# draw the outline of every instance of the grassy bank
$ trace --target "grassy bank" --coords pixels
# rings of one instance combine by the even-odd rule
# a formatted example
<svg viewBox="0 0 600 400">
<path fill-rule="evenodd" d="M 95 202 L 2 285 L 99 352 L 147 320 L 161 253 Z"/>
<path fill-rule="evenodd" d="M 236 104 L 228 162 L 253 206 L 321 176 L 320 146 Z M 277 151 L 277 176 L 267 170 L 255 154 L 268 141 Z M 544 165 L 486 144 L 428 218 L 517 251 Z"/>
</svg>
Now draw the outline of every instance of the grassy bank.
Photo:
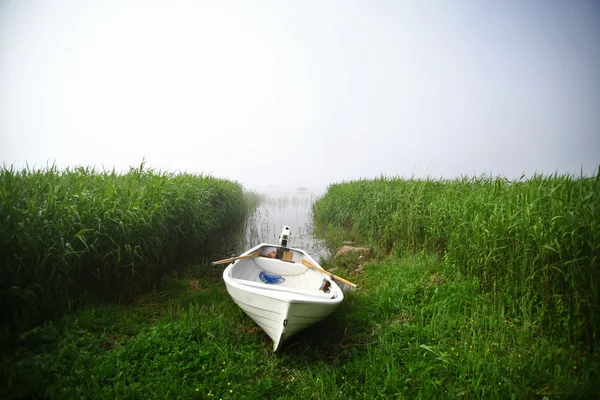
<svg viewBox="0 0 600 400">
<path fill-rule="evenodd" d="M 212 177 L 187 174 L 174 174 L 144 169 L 143 165 L 124 174 L 112 172 L 97 172 L 88 168 L 59 171 L 55 168 L 40 170 L 16 170 L 4 167 L 0 171 L 0 294 L 2 325 L 1 339 L 4 346 L 15 342 L 27 327 L 51 314 L 59 314 L 91 298 L 128 301 L 156 285 L 163 276 L 174 273 L 183 262 L 210 256 L 221 244 L 222 236 L 242 221 L 246 211 L 242 187 L 237 183 Z"/>
<path fill-rule="evenodd" d="M 360 291 L 347 294 L 346 301 L 327 319 L 290 339 L 279 353 L 272 353 L 270 340 L 232 301 L 224 288 L 221 276 L 222 268 L 198 268 L 182 279 L 172 280 L 165 290 L 143 296 L 136 304 L 104 306 L 71 314 L 42 328 L 30 338 L 31 344 L 22 347 L 9 362 L 10 383 L 0 395 L 9 399 L 31 396 L 59 399 L 88 398 L 132 398 L 229 399 L 284 398 L 307 399 L 442 398 L 593 398 L 598 383 L 598 363 L 569 348 L 562 348 L 540 336 L 540 326 L 516 323 L 508 318 L 492 296 L 481 293 L 475 281 L 456 274 L 436 255 L 414 254 L 400 259 L 393 257 L 364 266 L 364 273 L 359 275 L 337 270 L 360 284 Z"/>
<path fill-rule="evenodd" d="M 314 215 L 320 224 L 344 229 L 359 235 L 388 253 L 400 256 L 408 252 L 425 250 L 439 254 L 450 267 L 468 277 L 474 278 L 481 290 L 491 296 L 496 304 L 503 304 L 505 316 L 519 324 L 536 324 L 543 337 L 563 342 L 588 354 L 596 354 L 600 324 L 600 190 L 599 177 L 578 179 L 567 176 L 537 176 L 530 179 L 517 182 L 490 178 L 468 178 L 444 181 L 384 178 L 373 180 L 364 180 L 332 185 L 325 196 L 314 205 Z"/>
<path fill-rule="evenodd" d="M 530 398 L 551 399 L 596 398 L 600 384 L 600 361 L 593 345 L 575 334 L 587 329 L 585 323 L 574 327 L 554 326 L 548 315 L 535 309 L 544 305 L 543 295 L 532 300 L 524 294 L 509 290 L 513 276 L 499 268 L 491 274 L 506 277 L 508 289 L 499 284 L 491 286 L 450 254 L 454 246 L 473 251 L 474 244 L 488 241 L 464 236 L 450 223 L 437 229 L 450 235 L 448 240 L 434 239 L 432 219 L 411 220 L 401 212 L 413 206 L 413 217 L 424 205 L 429 212 L 423 215 L 443 217 L 432 208 L 436 191 L 445 207 L 460 224 L 460 229 L 484 229 L 507 237 L 491 222 L 501 221 L 500 214 L 493 214 L 493 195 L 482 195 L 494 181 L 474 180 L 435 182 L 381 180 L 335 185 L 315 206 L 315 214 L 325 226 L 331 243 L 366 240 L 379 247 L 378 258 L 358 268 L 355 263 L 328 260 L 326 267 L 359 284 L 359 291 L 348 293 L 344 302 L 330 317 L 290 339 L 279 353 L 272 353 L 270 339 L 234 304 L 224 288 L 221 268 L 200 263 L 188 269 L 185 276 L 172 277 L 159 289 L 138 297 L 133 304 L 89 307 L 55 318 L 25 335 L 3 363 L 0 398 L 178 398 L 182 399 L 243 398 L 365 399 L 380 398 L 476 398 L 487 399 Z M 588 212 L 595 217 L 596 185 L 582 186 L 595 181 L 566 179 L 581 192 L 581 202 L 570 206 L 568 200 L 561 203 L 574 224 Z M 528 190 L 517 204 L 533 221 L 545 214 L 536 207 L 552 205 L 560 187 L 546 193 L 545 178 L 539 178 L 539 191 Z M 573 230 L 594 245 L 595 220 Z M 460 209 L 462 203 L 446 204 L 453 196 L 443 192 L 449 188 L 459 191 L 454 195 L 473 209 Z M 393 210 L 394 224 L 406 220 L 405 226 L 416 226 L 405 231 L 388 222 L 386 210 Z M 540 287 L 536 279 L 548 278 L 540 271 L 529 276 L 530 290 Z M 523 248 L 533 249 L 527 255 L 536 261 L 533 245 L 524 240 Z M 570 308 L 554 315 L 564 324 Z M 349 216 L 346 220 L 327 219 L 327 213 Z M 517 216 L 505 211 L 518 233 Z M 566 268 L 560 276 L 578 283 Z M 562 288 L 558 282 L 554 298 L 563 301 L 567 294 L 556 296 Z M 496 196 L 513 183 L 499 183 Z M 414 188 L 405 199 L 400 188 Z M 593 294 L 584 293 L 576 299 L 594 299 Z M 482 212 L 490 214 L 477 228 Z M 562 249 L 570 249 L 571 244 L 558 241 Z M 480 193 L 479 200 L 465 198 Z M 592 287 L 598 278 L 589 275 Z M 397 197 L 379 196 L 381 191 Z M 583 203 L 588 211 L 576 210 Z M 489 248 L 486 254 L 499 257 Z M 517 207 L 500 203 L 497 207 Z M 516 269 L 515 263 L 504 268 Z"/>
</svg>

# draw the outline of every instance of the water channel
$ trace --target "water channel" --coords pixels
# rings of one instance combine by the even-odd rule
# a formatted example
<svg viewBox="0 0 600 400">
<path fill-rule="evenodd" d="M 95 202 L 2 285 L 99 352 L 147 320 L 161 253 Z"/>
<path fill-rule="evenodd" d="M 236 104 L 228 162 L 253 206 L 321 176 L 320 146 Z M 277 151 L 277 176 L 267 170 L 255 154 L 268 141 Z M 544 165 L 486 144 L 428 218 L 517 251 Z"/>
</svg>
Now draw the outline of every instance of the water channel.
<svg viewBox="0 0 600 400">
<path fill-rule="evenodd" d="M 299 192 L 295 193 L 284 193 L 263 195 L 263 200 L 256 210 L 248 216 L 245 222 L 245 232 L 242 247 L 244 251 L 262 243 L 278 244 L 280 234 L 284 226 L 290 226 L 292 235 L 288 247 L 300 248 L 306 251 L 319 262 L 329 257 L 329 252 L 325 245 L 324 241 L 315 237 L 312 216 L 312 204 L 317 198 L 315 194 Z"/>
</svg>

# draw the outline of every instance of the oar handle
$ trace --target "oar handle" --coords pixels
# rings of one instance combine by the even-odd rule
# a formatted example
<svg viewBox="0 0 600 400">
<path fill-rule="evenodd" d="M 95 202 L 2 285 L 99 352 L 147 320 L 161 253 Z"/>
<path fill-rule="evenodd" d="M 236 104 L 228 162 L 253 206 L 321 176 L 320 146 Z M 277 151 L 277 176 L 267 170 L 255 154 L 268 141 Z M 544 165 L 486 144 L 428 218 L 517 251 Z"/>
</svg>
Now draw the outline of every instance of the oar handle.
<svg viewBox="0 0 600 400">
<path fill-rule="evenodd" d="M 212 262 L 212 265 L 216 265 L 229 263 L 238 260 L 243 259 L 254 258 L 260 255 L 262 253 L 258 252 L 255 252 L 249 255 L 239 256 L 221 260 Z"/>
<path fill-rule="evenodd" d="M 336 275 L 316 266 L 306 259 L 302 259 L 301 263 L 305 266 L 309 268 L 317 270 L 324 273 L 328 274 L 336 280 L 345 283 L 354 287 L 356 289 L 357 285 Z"/>
</svg>

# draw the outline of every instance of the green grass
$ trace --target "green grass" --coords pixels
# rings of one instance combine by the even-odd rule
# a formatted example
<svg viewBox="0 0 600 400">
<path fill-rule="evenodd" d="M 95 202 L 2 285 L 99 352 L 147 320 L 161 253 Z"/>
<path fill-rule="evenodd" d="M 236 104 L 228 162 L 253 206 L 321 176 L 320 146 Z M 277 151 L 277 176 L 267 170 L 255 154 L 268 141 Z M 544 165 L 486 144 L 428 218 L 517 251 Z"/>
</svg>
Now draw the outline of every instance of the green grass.
<svg viewBox="0 0 600 400">
<path fill-rule="evenodd" d="M 360 284 L 360 291 L 347 294 L 347 299 L 330 317 L 286 342 L 281 353 L 273 353 L 269 341 L 259 328 L 230 299 L 221 280 L 221 268 L 200 266 L 181 279 L 171 280 L 164 290 L 145 295 L 135 305 L 108 305 L 69 314 L 42 327 L 28 337 L 5 364 L 8 377 L 1 396 L 9 399 L 27 396 L 53 398 L 175 398 L 190 399 L 219 398 L 340 398 L 361 399 L 384 398 L 543 398 L 593 398 L 599 379 L 599 360 L 586 358 L 575 347 L 559 348 L 543 336 L 542 327 L 530 321 L 510 319 L 490 295 L 481 293 L 475 279 L 462 277 L 435 255 L 416 254 L 400 259 L 393 257 L 365 266 L 363 275 L 343 274 Z"/>
<path fill-rule="evenodd" d="M 128 301 L 160 284 L 163 277 L 174 273 L 187 262 L 210 257 L 220 249 L 232 228 L 242 223 L 247 210 L 243 189 L 238 183 L 206 176 L 160 172 L 144 168 L 143 164 L 138 168 L 132 168 L 128 173 L 100 172 L 84 167 L 59 171 L 54 167 L 41 170 L 16 170 L 4 166 L 0 171 L 0 295 L 1 311 L 0 350 L 13 344 L 26 329 L 53 313 L 57 315 L 80 304 L 91 304 L 97 300 Z"/>
<path fill-rule="evenodd" d="M 502 179 L 478 178 L 447 181 L 384 179 L 336 184 L 314 205 L 314 214 L 332 249 L 349 240 L 358 245 L 369 243 L 376 248 L 377 259 L 362 268 L 332 260 L 325 261 L 326 267 L 360 285 L 330 317 L 286 342 L 281 353 L 272 353 L 270 339 L 230 300 L 221 278 L 222 269 L 200 263 L 183 275 L 174 275 L 129 305 L 97 305 L 59 315 L 19 336 L 12 351 L 2 356 L 0 398 L 274 398 L 499 398 L 597 398 L 600 381 L 600 360 L 597 350 L 600 199 L 598 179 L 538 176 L 526 181 L 508 182 Z M 32 211 L 20 212 L 34 222 L 39 201 Z M 194 196 L 196 184 L 189 183 L 188 193 Z"/>
<path fill-rule="evenodd" d="M 530 179 L 513 182 L 500 178 L 485 177 L 448 180 L 424 180 L 389 178 L 355 181 L 331 185 L 326 194 L 314 204 L 315 219 L 323 227 L 334 227 L 332 236 L 344 237 L 338 233 L 350 232 L 361 237 L 386 254 L 400 255 L 423 250 L 439 254 L 447 264 L 467 277 L 475 278 L 481 290 L 489 294 L 510 318 L 536 322 L 546 338 L 561 341 L 567 346 L 573 346 L 588 354 L 596 354 L 599 338 L 600 312 L 600 174 L 595 178 L 556 176 L 535 176 Z"/>
</svg>

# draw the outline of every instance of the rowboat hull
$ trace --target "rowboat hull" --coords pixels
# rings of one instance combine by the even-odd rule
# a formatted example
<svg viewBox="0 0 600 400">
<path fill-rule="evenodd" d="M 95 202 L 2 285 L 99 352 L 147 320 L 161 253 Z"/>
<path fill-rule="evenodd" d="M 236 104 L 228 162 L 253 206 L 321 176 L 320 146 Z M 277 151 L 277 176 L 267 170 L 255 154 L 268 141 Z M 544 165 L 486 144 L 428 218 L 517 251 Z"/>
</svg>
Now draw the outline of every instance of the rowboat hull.
<svg viewBox="0 0 600 400">
<path fill-rule="evenodd" d="M 325 273 L 308 268 L 302 264 L 302 260 L 306 260 L 318 267 L 318 263 L 304 251 L 299 249 L 288 249 L 291 254 L 289 261 L 260 257 L 235 261 L 224 270 L 223 277 L 228 292 L 236 304 L 262 328 L 273 341 L 273 350 L 279 350 L 283 342 L 301 330 L 318 322 L 330 315 L 343 300 L 344 296 L 342 291 L 335 282 Z M 270 244 L 260 244 L 242 255 L 249 255 L 258 251 L 265 256 L 278 247 Z M 279 282 L 265 282 L 265 275 L 278 278 Z M 329 288 L 325 291 L 319 289 L 325 281 L 329 281 Z"/>
</svg>

